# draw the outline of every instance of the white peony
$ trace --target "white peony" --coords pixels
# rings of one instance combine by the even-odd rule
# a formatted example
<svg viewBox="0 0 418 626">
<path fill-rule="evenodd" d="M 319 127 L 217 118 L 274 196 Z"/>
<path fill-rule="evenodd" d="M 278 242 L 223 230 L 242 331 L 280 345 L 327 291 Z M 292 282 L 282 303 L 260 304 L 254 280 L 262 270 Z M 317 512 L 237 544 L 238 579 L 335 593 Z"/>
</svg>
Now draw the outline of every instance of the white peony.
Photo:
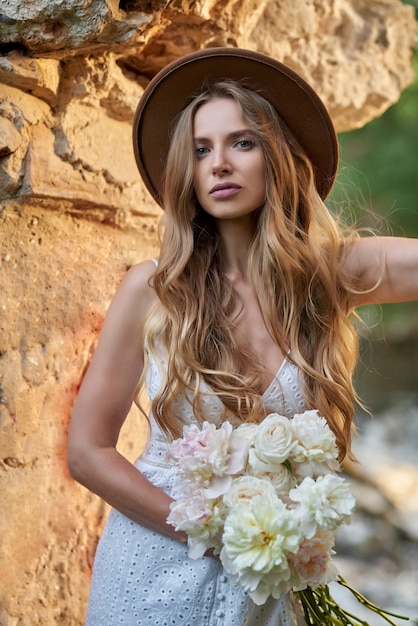
<svg viewBox="0 0 418 626">
<path fill-rule="evenodd" d="M 225 520 L 223 538 L 224 548 L 229 557 L 234 559 L 235 565 L 238 571 L 248 568 L 261 572 L 268 572 L 274 567 L 282 566 L 287 569 L 286 556 L 288 552 L 296 552 L 302 539 L 297 517 L 294 511 L 288 510 L 279 498 L 270 499 L 261 495 L 253 497 L 250 501 L 241 501 L 234 508 L 230 510 Z"/>
<path fill-rule="evenodd" d="M 256 424 L 242 424 L 231 433 L 229 441 L 229 460 L 227 470 L 229 474 L 234 475 L 241 473 L 245 469 L 247 462 L 249 449 L 255 432 Z"/>
<path fill-rule="evenodd" d="M 233 476 L 242 473 L 246 466 L 250 444 L 253 434 L 253 429 L 248 425 L 244 424 L 234 430 L 229 430 L 228 455 L 224 465 L 222 473 L 213 473 L 208 482 L 205 491 L 205 495 L 209 498 L 216 498 L 222 496 L 228 489 L 232 482 Z"/>
<path fill-rule="evenodd" d="M 223 546 L 220 557 L 226 571 L 235 576 L 235 580 L 248 592 L 255 602 L 261 603 L 261 598 L 270 595 L 272 588 L 285 589 L 283 585 L 291 576 L 287 558 L 289 553 L 296 553 L 302 540 L 297 516 L 294 511 L 288 510 L 278 497 L 266 498 L 261 495 L 254 497 L 250 500 L 242 500 L 228 512 L 224 525 L 224 532 L 222 538 Z M 274 576 L 266 588 L 267 574 L 274 572 Z"/>
<path fill-rule="evenodd" d="M 292 453 L 292 460 L 299 465 L 294 468 L 297 475 L 301 477 L 310 475 L 314 477 L 328 473 L 330 471 L 338 471 L 339 467 L 338 460 L 338 449 L 335 436 L 329 427 L 325 418 L 321 417 L 316 410 L 310 410 L 300 414 L 296 414 L 291 421 L 294 437 L 297 441 L 297 445 Z"/>
<path fill-rule="evenodd" d="M 188 538 L 189 556 L 193 559 L 201 558 L 208 548 L 213 547 L 220 549 L 221 543 L 221 538 L 226 511 L 222 499 L 214 500 L 209 500 L 204 496 L 203 492 L 196 491 L 193 496 L 183 500 L 173 501 L 170 506 L 170 511 L 167 522 L 174 526 L 177 531 L 181 530 L 187 532 Z"/>
<path fill-rule="evenodd" d="M 277 567 L 271 569 L 269 572 L 262 574 L 250 570 L 246 570 L 231 576 L 232 582 L 241 586 L 256 605 L 262 605 L 266 603 L 267 599 L 271 596 L 278 599 L 285 593 L 289 591 L 290 585 L 289 580 L 290 570 Z"/>
<path fill-rule="evenodd" d="M 318 527 L 324 530 L 335 530 L 344 522 L 348 522 L 355 504 L 355 500 L 348 484 L 344 479 L 334 475 L 319 476 L 316 481 L 309 477 L 305 478 L 299 486 L 291 490 L 289 495 L 291 500 L 297 503 L 295 510 L 300 517 L 302 531 L 307 539 L 313 538 Z"/>
<path fill-rule="evenodd" d="M 207 489 L 206 496 L 210 498 L 216 498 L 222 495 L 229 487 L 232 480 L 232 475 L 242 472 L 246 464 L 250 443 L 248 435 L 238 429 L 234 431 L 231 423 L 226 421 L 218 428 L 212 423 L 205 421 L 200 429 L 196 424 L 184 427 L 183 438 L 175 440 L 170 446 L 170 454 L 176 463 L 177 470 L 180 476 L 187 481 L 197 484 Z"/>
<path fill-rule="evenodd" d="M 223 475 L 227 470 L 229 459 L 229 438 L 232 431 L 231 423 L 225 422 L 219 429 L 211 422 L 204 422 L 201 429 L 195 424 L 184 427 L 183 438 L 174 441 L 170 447 L 170 454 L 177 463 L 179 473 L 187 479 L 204 484 L 214 475 Z"/>
</svg>

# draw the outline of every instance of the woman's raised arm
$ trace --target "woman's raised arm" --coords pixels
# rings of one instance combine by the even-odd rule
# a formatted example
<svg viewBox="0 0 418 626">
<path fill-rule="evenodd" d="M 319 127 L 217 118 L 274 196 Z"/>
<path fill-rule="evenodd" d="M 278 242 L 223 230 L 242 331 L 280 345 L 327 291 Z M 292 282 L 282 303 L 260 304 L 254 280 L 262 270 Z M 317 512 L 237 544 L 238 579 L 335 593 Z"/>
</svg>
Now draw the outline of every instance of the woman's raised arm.
<svg viewBox="0 0 418 626">
<path fill-rule="evenodd" d="M 365 292 L 355 297 L 354 305 L 358 306 L 366 304 L 389 303 L 418 300 L 418 239 L 398 237 L 364 237 L 351 244 L 348 253 L 344 256 L 343 261 L 346 271 L 359 280 L 360 286 Z"/>
</svg>

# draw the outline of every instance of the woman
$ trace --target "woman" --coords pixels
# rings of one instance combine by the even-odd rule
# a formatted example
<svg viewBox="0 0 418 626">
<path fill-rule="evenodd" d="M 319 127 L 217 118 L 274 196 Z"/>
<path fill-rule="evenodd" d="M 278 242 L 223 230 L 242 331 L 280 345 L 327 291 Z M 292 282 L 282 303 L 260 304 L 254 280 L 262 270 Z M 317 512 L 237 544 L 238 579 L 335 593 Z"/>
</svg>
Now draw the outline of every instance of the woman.
<svg viewBox="0 0 418 626">
<path fill-rule="evenodd" d="M 134 146 L 140 172 L 149 190 L 165 210 L 164 233 L 159 260 L 149 260 L 131 269 L 124 278 L 108 312 L 98 345 L 75 404 L 70 431 L 68 456 L 71 475 L 113 506 L 96 555 L 87 621 L 88 626 L 185 625 L 284 625 L 305 623 L 288 596 L 256 607 L 240 589 L 231 585 L 218 560 L 209 554 L 198 560 L 188 559 L 186 535 L 166 523 L 177 477 L 167 457 L 167 442 L 181 435 L 183 425 L 208 420 L 220 424 L 222 420 L 259 422 L 272 410 L 290 417 L 304 408 L 314 408 L 326 417 L 336 436 L 342 460 L 349 453 L 355 400 L 352 377 L 357 355 L 357 341 L 351 318 L 355 307 L 368 303 L 403 301 L 418 298 L 418 240 L 343 235 L 323 203 L 332 185 L 338 162 L 337 142 L 330 118 L 315 92 L 295 73 L 271 58 L 246 50 L 213 48 L 189 55 L 165 68 L 148 86 L 138 107 L 134 128 Z M 117 435 L 144 380 L 151 402 L 150 441 L 146 451 L 133 466 L 116 451 Z"/>
</svg>

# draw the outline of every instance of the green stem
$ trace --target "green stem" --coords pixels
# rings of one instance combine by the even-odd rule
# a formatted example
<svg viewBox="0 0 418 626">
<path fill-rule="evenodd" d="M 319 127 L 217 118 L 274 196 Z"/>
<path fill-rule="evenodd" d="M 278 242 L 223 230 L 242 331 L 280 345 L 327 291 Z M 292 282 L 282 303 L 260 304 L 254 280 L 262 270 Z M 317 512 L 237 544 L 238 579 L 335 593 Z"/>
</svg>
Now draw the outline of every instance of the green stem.
<svg viewBox="0 0 418 626">
<path fill-rule="evenodd" d="M 404 620 L 409 621 L 409 618 L 389 611 L 377 606 L 371 602 L 364 596 L 359 592 L 353 588 L 341 577 L 336 580 L 340 585 L 348 589 L 357 600 L 361 604 L 373 612 L 378 614 L 386 621 L 393 626 L 398 626 L 389 616 Z"/>
<path fill-rule="evenodd" d="M 297 592 L 301 600 L 306 622 L 308 626 L 369 626 L 368 622 L 357 617 L 339 606 L 331 595 L 328 585 L 320 585 L 314 589 L 310 588 Z M 348 589 L 357 600 L 361 604 L 381 617 L 392 626 L 398 626 L 389 616 L 405 620 L 409 620 L 409 618 L 390 612 L 375 605 L 353 588 L 348 585 L 345 580 L 340 577 L 336 580 L 340 585 Z"/>
</svg>

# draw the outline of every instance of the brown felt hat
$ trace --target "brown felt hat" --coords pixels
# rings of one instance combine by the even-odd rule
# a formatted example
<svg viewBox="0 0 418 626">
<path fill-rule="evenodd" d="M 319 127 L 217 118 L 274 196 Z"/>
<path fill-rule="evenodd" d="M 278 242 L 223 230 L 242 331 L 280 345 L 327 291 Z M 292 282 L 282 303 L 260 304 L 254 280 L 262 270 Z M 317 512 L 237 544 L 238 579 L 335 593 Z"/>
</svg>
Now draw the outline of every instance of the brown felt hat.
<svg viewBox="0 0 418 626">
<path fill-rule="evenodd" d="M 313 164 L 317 190 L 324 200 L 332 188 L 338 165 L 338 145 L 335 130 L 326 108 L 314 90 L 295 72 L 275 59 L 253 51 L 236 48 L 207 48 L 182 57 L 168 65 L 155 76 L 146 88 L 136 110 L 133 128 L 133 138 L 135 157 L 141 175 L 149 191 L 158 203 L 162 204 L 161 191 L 162 178 L 168 151 L 171 127 L 174 119 L 184 109 L 203 86 L 225 79 L 237 80 L 246 87 L 257 91 L 274 106 L 303 148 Z"/>
</svg>

